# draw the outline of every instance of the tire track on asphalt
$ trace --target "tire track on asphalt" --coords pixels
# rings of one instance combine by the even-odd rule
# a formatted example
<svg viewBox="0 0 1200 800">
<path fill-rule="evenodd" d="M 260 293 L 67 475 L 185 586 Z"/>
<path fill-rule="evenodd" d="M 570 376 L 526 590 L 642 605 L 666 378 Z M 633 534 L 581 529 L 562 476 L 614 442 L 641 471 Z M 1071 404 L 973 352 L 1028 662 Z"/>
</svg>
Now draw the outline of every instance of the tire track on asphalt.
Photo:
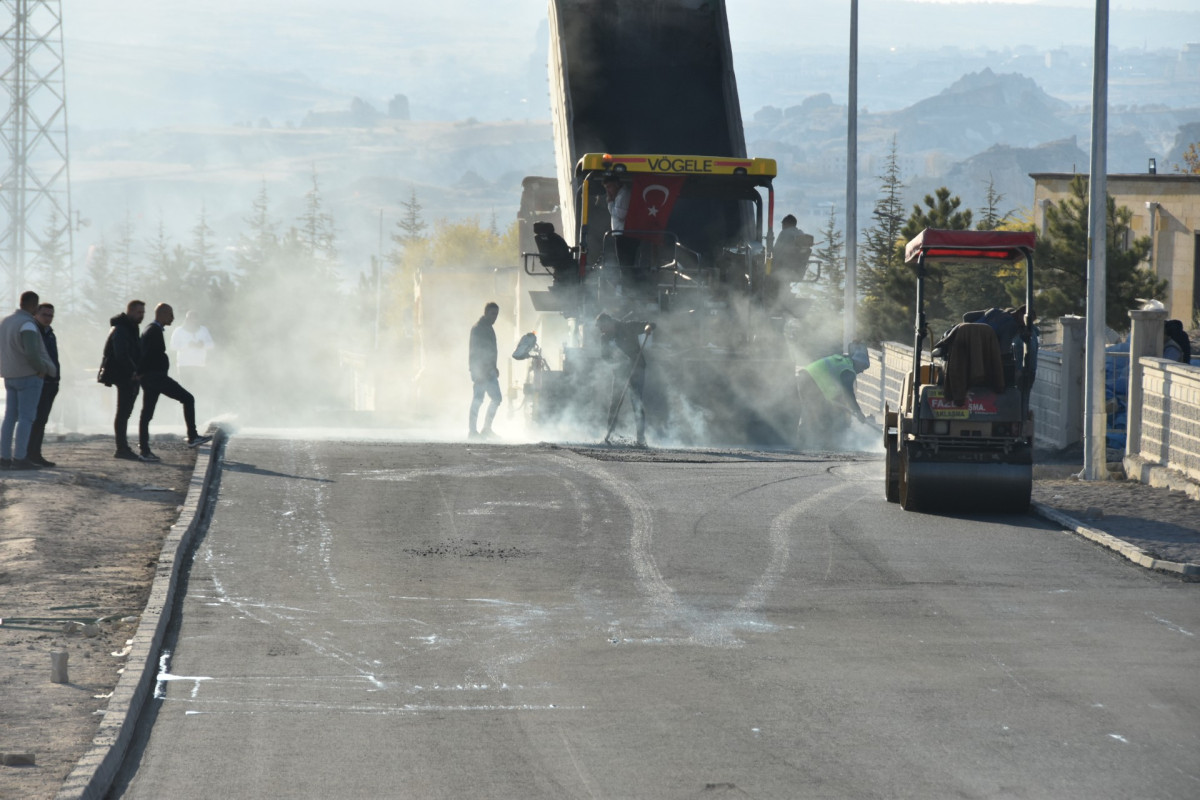
<svg viewBox="0 0 1200 800">
<path fill-rule="evenodd" d="M 569 464 L 603 486 L 625 506 L 630 515 L 630 554 L 638 586 L 657 616 L 678 623 L 691 630 L 690 642 L 706 646 L 737 647 L 743 644 L 734 631 L 741 629 L 766 627 L 764 622 L 754 619 L 765 605 L 767 599 L 786 572 L 791 554 L 791 534 L 798 520 L 818 509 L 833 496 L 852 487 L 851 483 L 839 482 L 793 504 L 774 518 L 767 533 L 771 554 L 763 573 L 730 610 L 721 613 L 716 617 L 687 603 L 663 577 L 653 554 L 653 516 L 648 503 L 636 487 L 582 456 L 578 460 L 563 457 Z M 784 479 L 764 485 L 784 483 Z"/>
</svg>

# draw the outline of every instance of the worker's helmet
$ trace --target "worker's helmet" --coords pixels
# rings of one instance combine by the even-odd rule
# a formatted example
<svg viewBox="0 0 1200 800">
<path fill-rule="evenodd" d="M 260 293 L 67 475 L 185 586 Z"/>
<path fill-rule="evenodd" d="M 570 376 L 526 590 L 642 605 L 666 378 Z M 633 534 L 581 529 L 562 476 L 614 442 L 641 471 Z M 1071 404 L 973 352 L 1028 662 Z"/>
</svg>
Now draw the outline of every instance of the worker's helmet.
<svg viewBox="0 0 1200 800">
<path fill-rule="evenodd" d="M 852 343 L 849 350 L 848 356 L 851 360 L 857 372 L 862 372 L 869 368 L 870 364 L 870 360 L 868 350 L 864 344 L 858 343 Z"/>
</svg>

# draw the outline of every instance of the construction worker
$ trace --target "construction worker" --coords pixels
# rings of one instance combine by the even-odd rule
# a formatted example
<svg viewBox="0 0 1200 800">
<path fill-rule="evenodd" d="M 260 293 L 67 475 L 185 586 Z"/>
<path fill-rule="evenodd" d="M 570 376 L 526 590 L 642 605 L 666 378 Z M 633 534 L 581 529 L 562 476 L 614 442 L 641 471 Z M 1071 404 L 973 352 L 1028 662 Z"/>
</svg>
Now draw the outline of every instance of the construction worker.
<svg viewBox="0 0 1200 800">
<path fill-rule="evenodd" d="M 630 366 L 629 371 L 614 369 L 613 391 L 610 406 L 608 435 L 611 435 L 624 396 L 628 395 L 635 418 L 637 447 L 645 447 L 645 418 L 643 396 L 646 368 L 644 353 L 645 340 L 639 341 L 639 336 L 644 334 L 647 339 L 654 327 L 654 323 L 624 321 L 618 321 L 606 313 L 601 313 L 595 320 L 601 335 L 602 356 L 607 360 L 613 359 L 613 347 L 622 352 L 629 360 Z"/>
<path fill-rule="evenodd" d="M 473 397 L 470 409 L 469 428 L 469 438 L 493 438 L 492 424 L 502 398 L 498 380 L 499 374 L 497 363 L 497 342 L 493 325 L 499 316 L 499 305 L 494 302 L 488 302 L 481 317 L 471 329 L 469 343 L 469 369 L 473 384 Z M 490 399 L 482 430 L 477 432 L 478 415 L 485 393 Z"/>
<path fill-rule="evenodd" d="M 798 384 L 801 407 L 801 424 L 800 429 L 803 446 L 811 448 L 828 448 L 835 447 L 841 435 L 850 425 L 852 420 L 868 422 L 857 402 L 855 394 L 855 377 L 869 367 L 869 357 L 866 347 L 855 343 L 848 354 L 831 355 L 813 362 L 799 372 Z"/>
</svg>

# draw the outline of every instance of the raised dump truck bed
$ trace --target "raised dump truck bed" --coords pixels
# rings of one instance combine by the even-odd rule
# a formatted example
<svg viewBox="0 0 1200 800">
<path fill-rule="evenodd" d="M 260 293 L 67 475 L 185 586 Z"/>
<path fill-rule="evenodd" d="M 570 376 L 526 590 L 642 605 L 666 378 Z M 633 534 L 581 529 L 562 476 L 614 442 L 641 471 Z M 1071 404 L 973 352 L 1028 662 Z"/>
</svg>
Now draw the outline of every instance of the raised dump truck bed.
<svg viewBox="0 0 1200 800">
<path fill-rule="evenodd" d="M 733 65 L 725 3 L 718 0 L 551 0 L 549 9 L 551 101 L 560 192 L 573 185 L 575 165 L 585 153 L 665 153 L 744 157 L 746 149 Z M 564 231 L 578 229 L 570 197 L 562 196 Z"/>
</svg>

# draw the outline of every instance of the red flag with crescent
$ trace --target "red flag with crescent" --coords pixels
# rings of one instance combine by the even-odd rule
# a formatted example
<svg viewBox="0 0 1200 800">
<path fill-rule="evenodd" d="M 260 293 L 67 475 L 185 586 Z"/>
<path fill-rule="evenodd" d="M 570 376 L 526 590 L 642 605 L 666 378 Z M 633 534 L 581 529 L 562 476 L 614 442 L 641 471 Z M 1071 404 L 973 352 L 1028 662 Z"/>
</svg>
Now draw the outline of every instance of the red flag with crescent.
<svg viewBox="0 0 1200 800">
<path fill-rule="evenodd" d="M 625 231 L 665 231 L 672 210 L 681 190 L 685 176 L 656 174 L 658 175 L 636 175 L 632 184 L 629 206 L 625 223 Z"/>
</svg>

